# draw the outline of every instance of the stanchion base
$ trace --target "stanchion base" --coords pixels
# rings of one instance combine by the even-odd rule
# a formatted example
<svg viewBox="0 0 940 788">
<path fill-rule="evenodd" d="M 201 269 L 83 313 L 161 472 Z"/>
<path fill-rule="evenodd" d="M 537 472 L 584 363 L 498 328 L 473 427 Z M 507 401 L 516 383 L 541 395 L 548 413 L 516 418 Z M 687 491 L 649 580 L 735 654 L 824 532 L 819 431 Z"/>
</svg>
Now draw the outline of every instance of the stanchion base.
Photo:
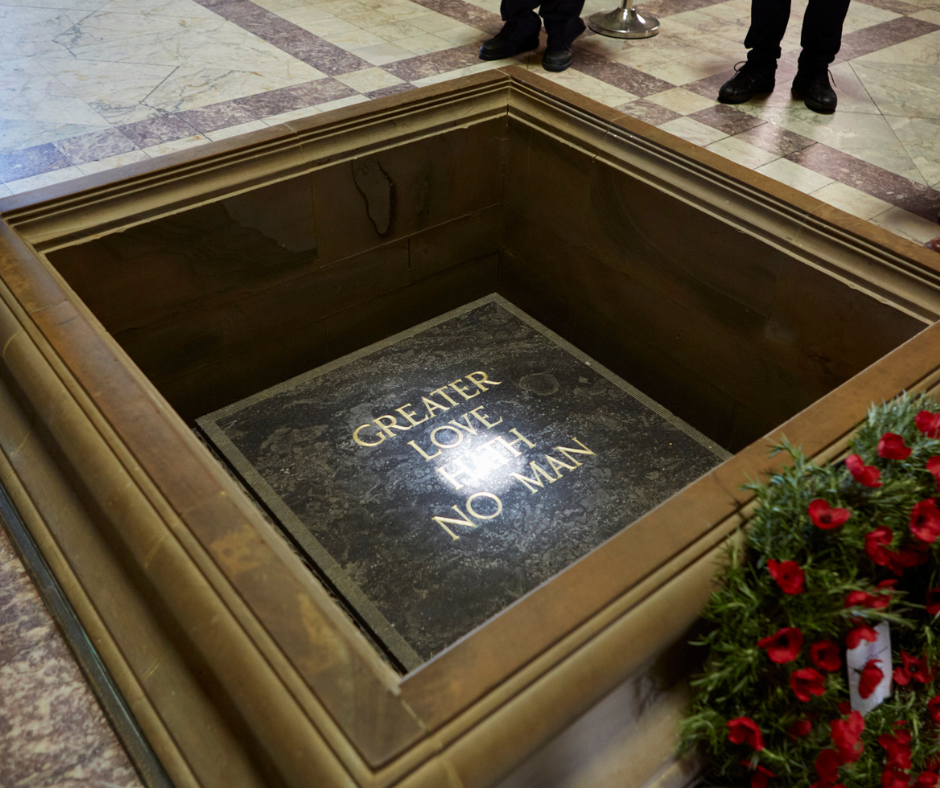
<svg viewBox="0 0 940 788">
<path fill-rule="evenodd" d="M 637 13 L 635 9 L 620 7 L 608 13 L 600 12 L 590 15 L 588 23 L 591 29 L 602 35 L 618 38 L 633 39 L 646 38 L 654 36 L 659 32 L 660 23 L 658 19 L 650 15 L 644 16 Z"/>
</svg>

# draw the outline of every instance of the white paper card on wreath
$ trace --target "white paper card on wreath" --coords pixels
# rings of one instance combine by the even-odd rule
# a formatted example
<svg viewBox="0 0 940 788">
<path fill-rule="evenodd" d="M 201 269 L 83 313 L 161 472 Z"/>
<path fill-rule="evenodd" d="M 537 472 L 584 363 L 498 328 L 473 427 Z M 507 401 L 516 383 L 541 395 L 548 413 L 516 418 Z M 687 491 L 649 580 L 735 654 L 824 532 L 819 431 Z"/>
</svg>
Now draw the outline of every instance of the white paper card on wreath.
<svg viewBox="0 0 940 788">
<path fill-rule="evenodd" d="M 862 641 L 858 647 L 847 650 L 847 666 L 851 708 L 858 711 L 864 715 L 875 708 L 891 695 L 893 670 L 889 623 L 883 622 L 874 627 L 877 637 L 874 642 Z M 883 673 L 883 678 L 868 697 L 863 699 L 859 694 L 859 687 L 862 671 L 867 663 L 872 660 L 880 660 L 877 666 Z"/>
</svg>

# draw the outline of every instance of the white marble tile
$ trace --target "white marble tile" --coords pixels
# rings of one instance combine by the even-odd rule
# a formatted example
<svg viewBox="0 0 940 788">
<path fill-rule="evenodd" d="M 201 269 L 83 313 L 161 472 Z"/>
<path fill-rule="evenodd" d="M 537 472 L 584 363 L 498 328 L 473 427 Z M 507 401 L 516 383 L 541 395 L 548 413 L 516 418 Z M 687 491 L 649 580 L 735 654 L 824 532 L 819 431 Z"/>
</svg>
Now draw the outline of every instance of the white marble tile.
<svg viewBox="0 0 940 788">
<path fill-rule="evenodd" d="M 482 61 L 477 64 L 430 77 L 411 81 L 417 87 L 422 87 L 477 73 L 484 71 L 509 65 L 518 65 L 527 66 L 536 60 L 526 53 L 515 57 L 496 61 Z M 536 62 L 538 74 L 546 74 L 540 65 Z"/>
<path fill-rule="evenodd" d="M 591 76 L 570 69 L 559 73 L 554 73 L 543 71 L 542 75 L 554 82 L 564 86 L 594 100 L 611 107 L 615 107 L 636 99 L 635 95 L 608 84 Z"/>
<path fill-rule="evenodd" d="M 68 60 L 44 58 L 41 63 L 59 81 L 85 102 L 99 115 L 113 124 L 125 123 L 156 116 L 160 112 L 149 107 L 142 107 L 141 103 L 157 89 L 175 69 L 171 66 L 91 61 Z"/>
<path fill-rule="evenodd" d="M 841 62 L 830 66 L 831 83 L 838 97 L 837 113 L 852 113 L 881 114 L 879 109 L 849 62 Z M 789 84 L 780 87 L 789 89 Z"/>
<path fill-rule="evenodd" d="M 394 22 L 366 29 L 367 32 L 387 42 L 395 42 L 402 39 L 423 35 L 429 32 L 409 22 Z"/>
<path fill-rule="evenodd" d="M 330 14 L 325 16 L 313 19 L 305 19 L 302 21 L 295 19 L 288 20 L 317 36 L 325 39 L 329 37 L 351 32 L 359 29 L 355 24 Z M 280 15 L 287 17 L 286 13 Z"/>
<path fill-rule="evenodd" d="M 709 52 L 702 52 L 679 61 L 670 61 L 640 68 L 644 72 L 675 85 L 684 85 L 732 68 L 736 61 L 732 58 L 722 57 Z"/>
<path fill-rule="evenodd" d="M 211 21 L 203 20 L 157 32 L 143 32 L 129 38 L 116 38 L 103 42 L 75 48 L 69 51 L 69 57 L 64 59 L 172 66 L 181 65 L 209 44 L 226 23 L 219 18 Z M 44 59 L 49 59 L 58 55 L 47 55 Z"/>
<path fill-rule="evenodd" d="M 97 173 L 140 161 L 146 160 L 150 157 L 142 150 L 134 150 L 128 152 L 105 158 L 96 161 L 78 165 L 78 169 L 85 175 Z"/>
<path fill-rule="evenodd" d="M 408 20 L 422 16 L 427 13 L 427 8 L 414 3 L 405 2 L 387 5 L 383 4 L 380 7 L 382 14 L 393 21 L 399 21 Z"/>
<path fill-rule="evenodd" d="M 940 31 L 935 31 L 898 44 L 893 45 L 859 57 L 854 59 L 853 63 L 868 63 L 933 66 L 940 65 Z"/>
<path fill-rule="evenodd" d="M 179 19 L 133 13 L 115 13 L 101 12 L 87 16 L 71 28 L 58 36 L 55 40 L 70 50 L 75 50 L 112 41 L 124 41 L 145 33 L 149 34 L 179 30 Z"/>
<path fill-rule="evenodd" d="M 909 15 L 908 17 L 940 25 L 940 10 L 934 9 L 925 9 Z"/>
<path fill-rule="evenodd" d="M 480 43 L 492 37 L 492 34 L 481 31 L 467 25 L 457 25 L 457 26 L 436 32 L 435 35 L 451 44 L 451 46 L 460 46 L 473 43 Z"/>
<path fill-rule="evenodd" d="M 395 85 L 402 84 L 404 80 L 380 68 L 375 67 L 337 76 L 334 78 L 360 93 L 367 93 Z"/>
<path fill-rule="evenodd" d="M 45 53 L 52 51 L 60 52 L 65 48 L 53 39 L 72 28 L 85 15 L 80 11 L 72 11 L 60 8 L 34 8 L 0 5 L 0 29 L 28 56 Z"/>
<path fill-rule="evenodd" d="M 903 118 L 887 116 L 887 121 L 927 183 L 932 185 L 940 181 L 940 120 L 919 118 Z"/>
<path fill-rule="evenodd" d="M 756 169 L 778 158 L 777 154 L 766 151 L 742 140 L 732 137 L 726 137 L 708 145 L 705 148 L 750 169 Z"/>
<path fill-rule="evenodd" d="M 3 184 L 0 182 L 0 198 L 10 196 L 14 193 Z"/>
<path fill-rule="evenodd" d="M 262 121 L 266 126 L 272 126 L 288 122 L 305 118 L 320 112 L 318 108 L 309 107 L 295 110 L 264 118 Z"/>
<path fill-rule="evenodd" d="M 412 52 L 404 48 L 391 43 L 384 43 L 382 44 L 355 50 L 356 56 L 374 65 L 379 66 L 416 56 Z"/>
<path fill-rule="evenodd" d="M 244 123 L 210 132 L 206 132 L 205 136 L 212 141 L 216 141 L 264 129 L 269 126 L 261 121 L 252 121 Z"/>
<path fill-rule="evenodd" d="M 424 32 L 433 33 L 453 27 L 454 23 L 454 19 L 448 16 L 434 12 L 426 12 L 428 13 L 409 18 L 406 23 L 400 23 L 418 28 Z"/>
<path fill-rule="evenodd" d="M 17 60 L 28 56 L 25 50 L 18 46 L 15 41 L 4 35 L 0 35 L 0 61 Z"/>
<path fill-rule="evenodd" d="M 646 97 L 647 100 L 684 115 L 690 114 L 715 105 L 719 102 L 682 88 L 676 88 Z"/>
<path fill-rule="evenodd" d="M 780 158 L 759 167 L 756 171 L 805 193 L 812 193 L 834 182 L 831 178 L 784 158 Z"/>
<path fill-rule="evenodd" d="M 98 9 L 99 12 L 117 12 L 168 17 L 190 21 L 198 19 L 205 21 L 217 21 L 221 18 L 209 9 L 203 7 L 192 0 L 109 0 Z"/>
<path fill-rule="evenodd" d="M 210 141 L 205 135 L 198 134 L 192 136 L 144 148 L 142 151 L 152 158 L 202 145 Z"/>
<path fill-rule="evenodd" d="M 701 11 L 709 16 L 713 16 L 726 22 L 736 23 L 740 22 L 742 13 L 740 8 L 728 3 L 719 3 L 714 5 L 702 8 Z"/>
<path fill-rule="evenodd" d="M 883 213 L 873 217 L 870 221 L 918 244 L 923 244 L 936 237 L 940 236 L 940 225 L 933 221 L 929 221 L 900 208 L 894 207 Z"/>
<path fill-rule="evenodd" d="M 356 29 L 335 35 L 325 36 L 325 40 L 334 45 L 350 51 L 354 51 L 361 48 L 384 44 L 386 43 L 383 39 L 364 30 L 360 29 Z"/>
<path fill-rule="evenodd" d="M 83 175 L 82 171 L 77 167 L 72 166 L 23 179 L 7 182 L 6 185 L 13 194 L 19 194 L 36 189 L 62 182 L 74 179 Z"/>
<path fill-rule="evenodd" d="M 306 0 L 252 0 L 255 4 L 272 12 L 283 16 L 282 12 L 297 8 L 305 7 L 309 7 Z"/>
<path fill-rule="evenodd" d="M 847 34 L 900 17 L 900 14 L 856 1 L 850 3 L 843 27 L 843 35 Z"/>
<path fill-rule="evenodd" d="M 868 60 L 857 59 L 851 62 L 853 69 L 881 112 L 887 115 L 940 119 L 940 65 L 931 65 L 884 63 Z"/>
<path fill-rule="evenodd" d="M 868 220 L 893 208 L 892 204 L 842 183 L 835 181 L 811 193 L 815 197 L 828 204 L 859 218 Z"/>
<path fill-rule="evenodd" d="M 617 54 L 612 59 L 616 61 L 635 68 L 647 67 L 673 61 L 678 61 L 697 54 L 703 50 L 692 46 L 674 41 L 667 41 L 658 46 L 651 43 L 657 39 L 644 39 L 639 42 L 631 41 Z"/>
<path fill-rule="evenodd" d="M 723 132 L 719 130 L 688 117 L 683 117 L 661 124 L 659 128 L 697 145 L 706 146 L 728 136 Z"/>
<path fill-rule="evenodd" d="M 883 116 L 858 113 L 835 113 L 831 115 L 820 115 L 809 110 L 801 104 L 793 107 L 770 107 L 763 109 L 759 116 L 788 130 L 794 132 L 878 166 L 919 183 L 925 183 L 915 164 Z M 744 110 L 747 105 L 738 105 Z"/>
<path fill-rule="evenodd" d="M 434 34 L 427 33 L 420 36 L 399 40 L 395 42 L 396 45 L 407 50 L 415 55 L 422 55 L 453 48 L 454 44 Z"/>
<path fill-rule="evenodd" d="M 356 95 L 339 99 L 317 105 L 317 109 L 322 112 L 328 112 L 332 110 L 370 101 L 366 96 L 360 95 Z"/>
</svg>

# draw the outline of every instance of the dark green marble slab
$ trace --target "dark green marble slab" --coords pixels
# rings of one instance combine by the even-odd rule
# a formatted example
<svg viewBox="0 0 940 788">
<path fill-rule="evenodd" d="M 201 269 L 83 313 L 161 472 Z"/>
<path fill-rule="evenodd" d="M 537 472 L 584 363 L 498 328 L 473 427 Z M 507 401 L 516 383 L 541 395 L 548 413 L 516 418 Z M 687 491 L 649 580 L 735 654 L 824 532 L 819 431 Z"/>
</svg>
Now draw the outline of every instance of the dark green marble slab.
<svg viewBox="0 0 940 788">
<path fill-rule="evenodd" d="M 289 534 L 378 641 L 407 670 L 421 664 L 616 533 L 727 457 L 726 452 L 500 297 L 494 295 L 198 419 L 199 427 L 261 504 Z"/>
</svg>

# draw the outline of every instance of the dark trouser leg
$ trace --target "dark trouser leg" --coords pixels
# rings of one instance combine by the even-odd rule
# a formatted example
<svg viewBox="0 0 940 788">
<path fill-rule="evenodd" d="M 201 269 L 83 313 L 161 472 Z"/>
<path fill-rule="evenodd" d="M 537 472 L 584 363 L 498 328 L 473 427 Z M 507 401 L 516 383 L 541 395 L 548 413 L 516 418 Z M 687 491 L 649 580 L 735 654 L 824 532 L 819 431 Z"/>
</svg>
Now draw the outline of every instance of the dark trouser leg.
<svg viewBox="0 0 940 788">
<path fill-rule="evenodd" d="M 534 9 L 539 6 L 539 0 L 501 0 L 500 11 L 503 22 L 512 22 L 514 27 L 518 26 L 521 39 L 534 32 L 538 32 L 541 27 L 541 22 Z"/>
<path fill-rule="evenodd" d="M 832 63 L 841 46 L 842 29 L 849 5 L 850 0 L 809 0 L 808 6 L 804 15 L 801 34 L 802 51 L 799 57 L 799 70 L 804 71 L 825 70 L 828 65 Z"/>
<path fill-rule="evenodd" d="M 546 30 L 551 33 L 550 28 L 556 25 L 565 25 L 574 19 L 580 17 L 584 4 L 584 0 L 546 0 L 540 5 L 539 14 L 545 22 Z"/>
<path fill-rule="evenodd" d="M 751 23 L 744 44 L 749 49 L 748 60 L 774 69 L 781 54 L 780 43 L 785 33 L 790 12 L 790 0 L 751 0 Z"/>
</svg>

